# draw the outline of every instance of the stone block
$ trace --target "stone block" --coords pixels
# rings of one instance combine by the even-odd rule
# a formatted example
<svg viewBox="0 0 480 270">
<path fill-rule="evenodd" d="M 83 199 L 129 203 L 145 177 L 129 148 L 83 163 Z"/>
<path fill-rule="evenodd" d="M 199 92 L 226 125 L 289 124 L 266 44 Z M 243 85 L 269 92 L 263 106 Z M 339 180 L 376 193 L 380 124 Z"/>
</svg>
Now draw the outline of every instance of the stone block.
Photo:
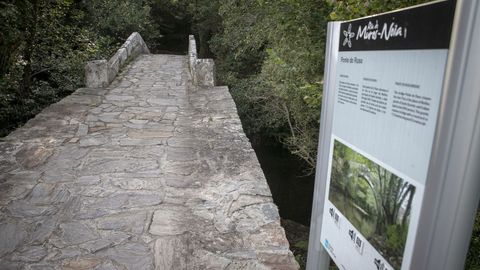
<svg viewBox="0 0 480 270">
<path fill-rule="evenodd" d="M 182 236 L 173 236 L 171 237 L 163 237 L 157 240 L 156 240 L 154 248 L 155 256 L 155 262 L 156 270 L 184 269 L 187 269 L 188 253 L 188 245 Z"/>
<path fill-rule="evenodd" d="M 14 258 L 15 261 L 28 262 L 37 262 L 46 257 L 48 253 L 47 252 L 46 248 L 42 246 L 30 246 L 22 249 Z"/>
<path fill-rule="evenodd" d="M 142 233 L 144 229 L 145 223 L 147 216 L 145 212 L 125 212 L 113 215 L 99 219 L 98 220 L 97 228 L 103 230 L 109 230 L 122 231 L 136 233 Z"/>
<path fill-rule="evenodd" d="M 43 145 L 39 144 L 28 144 L 23 147 L 15 155 L 16 159 L 23 167 L 27 169 L 31 169 L 36 167 L 46 162 L 53 153 L 53 149 L 47 148 Z"/>
<path fill-rule="evenodd" d="M 85 69 L 85 85 L 90 88 L 100 88 L 108 86 L 109 82 L 108 73 L 108 64 L 107 60 L 95 60 L 87 62 Z"/>
<path fill-rule="evenodd" d="M 108 65 L 108 81 L 109 83 L 112 82 L 118 73 L 121 67 L 120 60 L 117 54 L 116 54 L 109 60 Z"/>
<path fill-rule="evenodd" d="M 27 231 L 23 224 L 11 223 L 0 224 L 0 257 L 4 256 L 3 255 L 13 251 L 21 244 L 23 243 L 27 236 Z"/>
<path fill-rule="evenodd" d="M 35 228 L 33 232 L 30 237 L 30 239 L 33 243 L 40 244 L 46 241 L 51 235 L 55 229 L 57 225 L 57 220 L 54 218 L 48 217 L 44 217 L 43 220 L 38 222 L 35 226 Z"/>
<path fill-rule="evenodd" d="M 126 64 L 125 63 L 128 57 L 127 50 L 124 48 L 120 48 L 117 53 L 120 61 L 120 65 Z"/>
<path fill-rule="evenodd" d="M 213 59 L 197 59 L 197 62 L 195 66 L 195 71 L 197 79 L 196 80 L 198 85 L 201 86 L 215 86 L 214 69 L 214 63 Z"/>
<path fill-rule="evenodd" d="M 69 270 L 79 270 L 94 269 L 94 268 L 102 263 L 102 259 L 97 257 L 91 256 L 87 256 L 83 257 L 79 257 L 69 260 L 66 261 L 63 265 L 62 269 Z"/>
<path fill-rule="evenodd" d="M 132 243 L 127 243 L 123 245 L 114 247 L 109 249 L 102 253 L 103 256 L 108 258 L 114 262 L 122 268 L 119 269 L 136 270 L 141 269 L 146 270 L 150 270 L 154 269 L 154 262 L 151 249 L 147 246 L 143 244 L 134 242 Z"/>
<path fill-rule="evenodd" d="M 61 232 L 62 230 L 61 239 L 67 246 L 80 244 L 86 242 L 97 239 L 99 237 L 97 232 L 96 232 L 86 225 L 78 222 L 72 222 L 68 223 L 60 224 Z"/>
<path fill-rule="evenodd" d="M 154 235 L 161 236 L 171 236 L 180 235 L 188 231 L 188 226 L 189 226 L 187 218 L 191 215 L 185 207 L 177 206 L 167 206 L 162 209 L 155 210 L 153 217 L 152 222 L 150 226 L 149 232 Z"/>
<path fill-rule="evenodd" d="M 127 52 L 127 56 L 130 56 L 132 52 L 133 48 L 133 44 L 131 41 L 130 43 L 128 39 L 121 48 L 125 48 Z"/>
</svg>

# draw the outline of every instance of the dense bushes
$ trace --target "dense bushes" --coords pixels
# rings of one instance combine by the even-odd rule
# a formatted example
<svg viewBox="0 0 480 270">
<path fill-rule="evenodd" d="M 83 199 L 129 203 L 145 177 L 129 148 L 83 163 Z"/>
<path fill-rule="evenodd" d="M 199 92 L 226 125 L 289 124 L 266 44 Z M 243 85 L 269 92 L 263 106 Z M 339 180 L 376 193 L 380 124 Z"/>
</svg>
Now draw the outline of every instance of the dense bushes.
<svg viewBox="0 0 480 270">
<path fill-rule="evenodd" d="M 109 58 L 121 43 L 134 31 L 141 31 L 153 44 L 159 35 L 150 16 L 150 8 L 146 1 L 138 0 L 134 1 L 94 0 L 87 1 L 61 0 L 54 1 L 44 0 L 2 0 L 0 4 L 0 137 L 4 135 L 36 114 L 47 105 L 70 93 L 82 85 L 83 67 L 86 61 L 101 58 Z"/>
<path fill-rule="evenodd" d="M 191 9 L 196 20 L 198 32 L 210 32 L 209 49 L 215 54 L 219 81 L 230 86 L 231 92 L 236 102 L 245 130 L 252 139 L 258 137 L 274 139 L 282 143 L 306 162 L 307 172 L 312 172 L 315 166 L 323 82 L 323 72 L 326 25 L 329 20 L 337 20 L 355 18 L 424 2 L 426 0 L 404 0 L 400 1 L 378 0 L 362 1 L 358 0 L 336 1 L 302 0 L 281 0 L 277 1 L 259 0 L 236 0 L 220 1 L 209 1 L 210 11 Z M 219 14 L 216 23 L 211 23 L 214 17 L 209 14 Z M 209 20 L 208 24 L 197 23 Z M 206 0 L 199 0 L 200 6 Z M 200 46 L 205 46 L 204 42 L 200 42 Z"/>
<path fill-rule="evenodd" d="M 289 147 L 292 152 L 304 159 L 311 169 L 315 166 L 316 137 L 318 132 L 323 62 L 325 33 L 328 11 L 328 6 L 325 2 L 313 1 L 288 0 L 272 4 L 267 1 L 243 1 L 248 3 L 240 8 L 232 1 L 228 1 L 220 5 L 219 13 L 222 17 L 222 32 L 216 34 L 209 44 L 218 58 L 219 79 L 230 86 L 247 132 L 251 135 L 260 133 L 264 136 L 274 137 Z"/>
<path fill-rule="evenodd" d="M 112 38 L 116 43 L 123 43 L 128 36 L 133 32 L 140 32 L 153 50 L 157 45 L 159 32 L 151 15 L 151 6 L 146 1 L 138 0 L 119 0 L 115 1 L 109 0 L 96 0 L 90 1 L 84 6 L 88 14 L 86 18 L 91 24 L 91 30 L 96 32 L 101 36 Z"/>
</svg>

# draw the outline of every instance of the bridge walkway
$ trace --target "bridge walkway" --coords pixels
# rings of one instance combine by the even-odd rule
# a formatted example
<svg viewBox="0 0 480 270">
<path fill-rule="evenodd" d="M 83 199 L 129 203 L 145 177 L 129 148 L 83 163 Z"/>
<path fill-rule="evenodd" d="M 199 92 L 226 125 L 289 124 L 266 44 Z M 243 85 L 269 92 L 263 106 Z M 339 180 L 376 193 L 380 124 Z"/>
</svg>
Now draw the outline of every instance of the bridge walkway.
<svg viewBox="0 0 480 270">
<path fill-rule="evenodd" d="M 168 55 L 141 55 L 124 69 L 108 88 L 83 88 L 46 109 L 29 122 L 0 141 L 0 269 L 237 269 L 298 269 L 288 246 L 284 232 L 280 225 L 278 212 L 254 152 L 242 129 L 234 103 L 226 87 L 194 87 L 189 84 L 187 57 Z"/>
</svg>

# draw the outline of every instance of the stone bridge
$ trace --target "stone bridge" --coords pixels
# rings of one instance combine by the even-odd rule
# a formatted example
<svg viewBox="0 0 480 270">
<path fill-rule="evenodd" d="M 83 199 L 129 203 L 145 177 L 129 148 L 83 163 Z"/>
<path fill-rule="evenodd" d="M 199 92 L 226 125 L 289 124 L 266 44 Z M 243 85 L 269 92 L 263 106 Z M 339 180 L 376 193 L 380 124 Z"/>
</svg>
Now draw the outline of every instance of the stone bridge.
<svg viewBox="0 0 480 270">
<path fill-rule="evenodd" d="M 111 60 L 90 62 L 86 68 L 87 86 L 51 106 L 0 141 L 0 269 L 136 269 L 298 269 L 280 224 L 278 211 L 272 200 L 270 191 L 255 154 L 243 130 L 233 101 L 227 87 L 213 86 L 213 61 L 197 59 L 192 38 L 189 56 L 151 55 L 138 34 L 134 33 Z"/>
</svg>

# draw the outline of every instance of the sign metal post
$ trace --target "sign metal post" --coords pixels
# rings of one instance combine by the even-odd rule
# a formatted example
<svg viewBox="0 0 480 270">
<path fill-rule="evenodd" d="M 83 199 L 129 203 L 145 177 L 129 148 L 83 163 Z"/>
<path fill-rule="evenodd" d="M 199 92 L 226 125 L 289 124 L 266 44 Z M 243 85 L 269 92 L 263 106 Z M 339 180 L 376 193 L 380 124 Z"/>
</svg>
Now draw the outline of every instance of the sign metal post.
<svg viewBox="0 0 480 270">
<path fill-rule="evenodd" d="M 324 195 L 326 191 L 326 181 L 328 165 L 329 143 L 329 139 L 324 137 L 331 133 L 333 116 L 334 92 L 328 90 L 334 87 L 330 85 L 334 82 L 335 74 L 335 68 L 338 54 L 337 52 L 340 26 L 340 22 L 329 22 L 327 30 L 326 55 L 325 61 L 324 84 L 322 105 L 320 133 L 318 148 L 318 155 L 316 168 L 314 196 L 312 209 L 312 213 L 310 229 L 310 238 L 307 259 L 308 257 L 307 270 L 321 270 L 329 268 L 330 258 L 328 254 L 324 249 L 319 240 L 320 236 L 323 216 L 324 204 Z"/>
</svg>

